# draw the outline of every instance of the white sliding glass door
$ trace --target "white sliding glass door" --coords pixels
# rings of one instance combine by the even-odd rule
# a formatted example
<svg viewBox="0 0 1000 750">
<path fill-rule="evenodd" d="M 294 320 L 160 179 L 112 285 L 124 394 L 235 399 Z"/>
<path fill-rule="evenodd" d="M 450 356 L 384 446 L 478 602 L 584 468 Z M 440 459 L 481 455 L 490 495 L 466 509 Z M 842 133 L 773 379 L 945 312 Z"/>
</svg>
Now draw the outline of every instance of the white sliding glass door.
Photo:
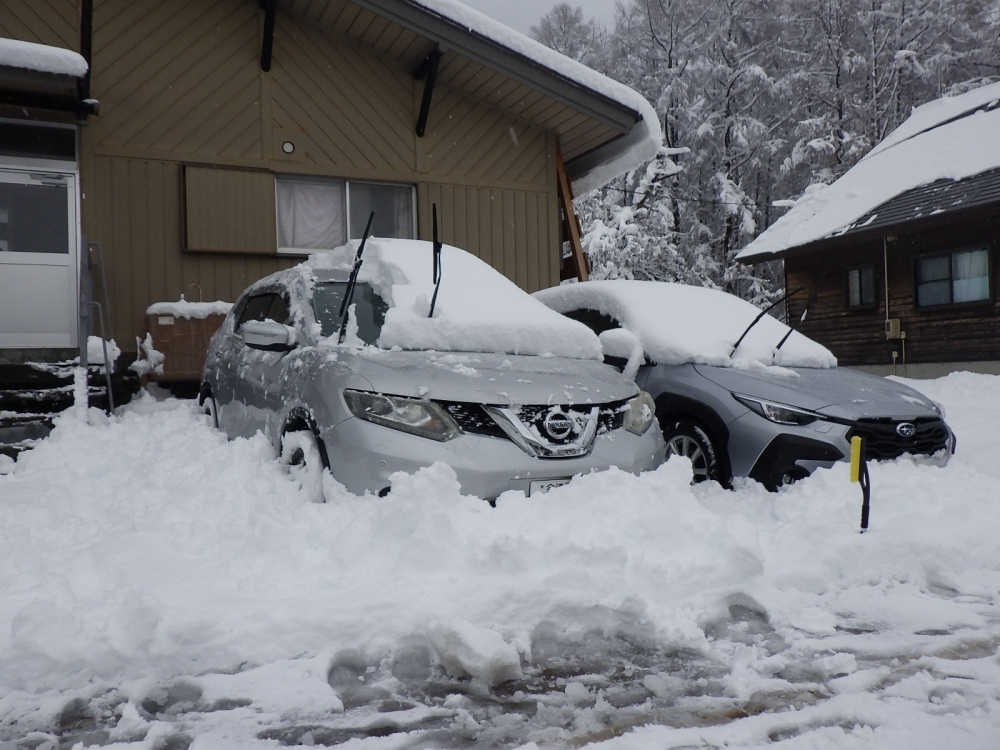
<svg viewBox="0 0 1000 750">
<path fill-rule="evenodd" d="M 78 300 L 78 252 L 76 176 L 72 174 L 21 169 L 8 169 L 0 166 L 0 348 L 73 348 L 77 346 Z"/>
</svg>

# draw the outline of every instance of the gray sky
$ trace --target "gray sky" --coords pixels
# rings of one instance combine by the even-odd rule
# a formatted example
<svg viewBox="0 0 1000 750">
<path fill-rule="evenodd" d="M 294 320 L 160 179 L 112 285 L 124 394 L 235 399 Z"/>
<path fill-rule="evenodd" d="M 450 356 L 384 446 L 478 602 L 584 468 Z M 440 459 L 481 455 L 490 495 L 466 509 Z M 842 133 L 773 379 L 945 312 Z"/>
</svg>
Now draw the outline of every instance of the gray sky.
<svg viewBox="0 0 1000 750">
<path fill-rule="evenodd" d="M 561 0 L 461 0 L 466 4 L 525 34 L 529 34 L 531 26 L 537 24 L 539 19 Z M 609 27 L 613 21 L 615 0 L 564 0 L 571 5 L 582 7 L 585 17 L 593 17 L 602 25 Z"/>
</svg>

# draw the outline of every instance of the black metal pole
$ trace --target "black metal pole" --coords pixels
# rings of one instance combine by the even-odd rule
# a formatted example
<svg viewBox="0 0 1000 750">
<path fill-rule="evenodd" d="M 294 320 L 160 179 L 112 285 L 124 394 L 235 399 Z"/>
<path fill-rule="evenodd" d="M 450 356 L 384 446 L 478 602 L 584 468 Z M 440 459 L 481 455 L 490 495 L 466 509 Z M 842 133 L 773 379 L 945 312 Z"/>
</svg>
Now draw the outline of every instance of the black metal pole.
<svg viewBox="0 0 1000 750">
<path fill-rule="evenodd" d="M 271 68 L 276 8 L 276 4 L 277 0 L 266 0 L 263 7 L 265 11 L 263 36 L 260 63 L 261 70 L 264 72 L 269 72 Z"/>
<path fill-rule="evenodd" d="M 80 53 L 87 63 L 87 71 L 80 81 L 79 86 L 79 97 L 81 102 L 90 98 L 90 93 L 92 58 L 93 14 L 93 0 L 81 0 Z"/>
<path fill-rule="evenodd" d="M 425 77 L 425 84 L 415 131 L 418 137 L 423 137 L 425 133 L 439 62 L 443 54 L 439 47 L 435 47 L 421 65 L 415 76 L 418 80 Z"/>
</svg>

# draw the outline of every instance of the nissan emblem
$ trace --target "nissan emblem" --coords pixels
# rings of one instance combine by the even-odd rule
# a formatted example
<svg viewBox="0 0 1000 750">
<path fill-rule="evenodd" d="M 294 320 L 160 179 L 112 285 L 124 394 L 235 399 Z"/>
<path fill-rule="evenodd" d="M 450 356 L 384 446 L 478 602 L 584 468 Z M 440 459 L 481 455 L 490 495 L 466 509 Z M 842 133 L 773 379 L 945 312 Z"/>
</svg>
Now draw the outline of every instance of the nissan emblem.
<svg viewBox="0 0 1000 750">
<path fill-rule="evenodd" d="M 544 429 L 551 438 L 555 440 L 564 440 L 572 433 L 575 423 L 569 416 L 559 411 L 551 411 L 545 418 L 543 422 Z"/>
</svg>

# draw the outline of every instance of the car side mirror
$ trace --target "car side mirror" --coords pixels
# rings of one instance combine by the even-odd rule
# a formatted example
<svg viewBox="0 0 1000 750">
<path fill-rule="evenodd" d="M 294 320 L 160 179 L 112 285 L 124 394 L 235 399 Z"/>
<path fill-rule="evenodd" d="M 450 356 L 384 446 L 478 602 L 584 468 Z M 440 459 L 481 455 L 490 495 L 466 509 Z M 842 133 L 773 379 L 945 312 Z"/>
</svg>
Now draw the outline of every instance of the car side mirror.
<svg viewBox="0 0 1000 750">
<path fill-rule="evenodd" d="M 632 332 L 622 328 L 606 330 L 599 335 L 605 362 L 619 370 L 629 379 L 634 379 L 640 366 L 645 363 L 645 354 L 640 341 Z"/>
<path fill-rule="evenodd" d="M 271 320 L 249 321 L 239 328 L 239 334 L 245 345 L 255 349 L 267 351 L 287 352 L 294 348 L 295 342 L 295 334 L 294 329 Z"/>
</svg>

